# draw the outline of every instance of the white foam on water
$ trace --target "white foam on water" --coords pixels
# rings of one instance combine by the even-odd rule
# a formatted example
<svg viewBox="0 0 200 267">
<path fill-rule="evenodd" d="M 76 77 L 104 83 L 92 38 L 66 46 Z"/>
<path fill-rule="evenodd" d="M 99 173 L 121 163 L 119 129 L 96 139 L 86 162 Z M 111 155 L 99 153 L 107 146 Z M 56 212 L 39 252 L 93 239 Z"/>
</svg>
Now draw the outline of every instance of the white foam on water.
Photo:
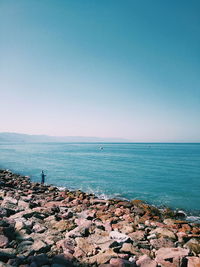
<svg viewBox="0 0 200 267">
<path fill-rule="evenodd" d="M 58 191 L 64 191 L 68 188 L 64 187 L 56 187 L 60 190 Z"/>
<path fill-rule="evenodd" d="M 200 217 L 198 216 L 187 216 L 186 219 L 188 221 L 196 223 L 200 223 Z"/>
</svg>

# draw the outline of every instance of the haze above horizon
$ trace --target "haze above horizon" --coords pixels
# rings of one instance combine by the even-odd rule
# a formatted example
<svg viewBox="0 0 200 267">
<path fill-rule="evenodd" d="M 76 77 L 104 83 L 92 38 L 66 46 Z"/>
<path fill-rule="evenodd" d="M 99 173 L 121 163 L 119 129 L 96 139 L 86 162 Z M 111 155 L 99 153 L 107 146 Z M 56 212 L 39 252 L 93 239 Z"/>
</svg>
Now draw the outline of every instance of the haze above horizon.
<svg viewBox="0 0 200 267">
<path fill-rule="evenodd" d="M 2 119 L 0 126 L 0 132 L 16 132 L 30 134 L 42 134 L 54 136 L 92 136 L 112 138 L 112 137 L 128 139 L 137 142 L 200 142 L 200 2 L 196 0 L 153 1 L 111 0 L 92 1 L 88 0 L 64 1 L 33 0 L 25 1 L 0 0 L 0 96 L 1 100 L 0 111 Z"/>
</svg>

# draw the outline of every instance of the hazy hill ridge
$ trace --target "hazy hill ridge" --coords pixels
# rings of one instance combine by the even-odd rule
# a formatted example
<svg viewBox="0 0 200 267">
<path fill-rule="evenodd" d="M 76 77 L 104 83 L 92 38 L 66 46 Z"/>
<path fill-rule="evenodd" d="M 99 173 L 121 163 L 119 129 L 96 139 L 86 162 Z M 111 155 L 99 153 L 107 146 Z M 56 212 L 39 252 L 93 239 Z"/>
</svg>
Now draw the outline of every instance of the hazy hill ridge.
<svg viewBox="0 0 200 267">
<path fill-rule="evenodd" d="M 17 133 L 6 132 L 2 132 L 1 134 L 0 132 L 0 142 L 129 142 L 129 140 L 120 138 L 108 138 L 92 137 L 72 136 L 58 136 L 38 135 L 33 135 Z"/>
</svg>

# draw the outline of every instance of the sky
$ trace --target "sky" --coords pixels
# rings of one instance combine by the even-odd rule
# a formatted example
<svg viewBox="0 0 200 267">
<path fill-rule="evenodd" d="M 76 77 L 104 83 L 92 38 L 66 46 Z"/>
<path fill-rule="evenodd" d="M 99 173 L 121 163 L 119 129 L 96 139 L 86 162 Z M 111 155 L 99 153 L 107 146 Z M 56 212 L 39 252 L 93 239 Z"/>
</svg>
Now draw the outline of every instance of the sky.
<svg viewBox="0 0 200 267">
<path fill-rule="evenodd" d="M 45 134 L 59 136 L 81 136 L 114 137 L 124 138 L 136 142 L 200 142 L 200 0 L 170 0 L 166 1 L 156 0 L 58 0 L 0 0 L 0 132 L 14 132 L 32 134 Z"/>
</svg>

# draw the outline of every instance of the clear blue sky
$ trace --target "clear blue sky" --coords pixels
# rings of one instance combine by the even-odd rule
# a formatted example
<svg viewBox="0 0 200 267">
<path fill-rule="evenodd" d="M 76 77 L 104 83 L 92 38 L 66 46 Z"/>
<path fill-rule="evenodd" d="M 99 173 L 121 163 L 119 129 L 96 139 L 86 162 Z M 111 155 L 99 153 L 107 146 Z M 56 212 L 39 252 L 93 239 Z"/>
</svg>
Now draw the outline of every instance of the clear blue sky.
<svg viewBox="0 0 200 267">
<path fill-rule="evenodd" d="M 170 0 L 166 1 L 156 0 L 47 0 L 0 0 L 0 112 L 1 116 L 0 131 L 69 136 L 123 137 L 136 141 L 187 141 L 191 142 L 200 141 L 200 0 Z"/>
</svg>

